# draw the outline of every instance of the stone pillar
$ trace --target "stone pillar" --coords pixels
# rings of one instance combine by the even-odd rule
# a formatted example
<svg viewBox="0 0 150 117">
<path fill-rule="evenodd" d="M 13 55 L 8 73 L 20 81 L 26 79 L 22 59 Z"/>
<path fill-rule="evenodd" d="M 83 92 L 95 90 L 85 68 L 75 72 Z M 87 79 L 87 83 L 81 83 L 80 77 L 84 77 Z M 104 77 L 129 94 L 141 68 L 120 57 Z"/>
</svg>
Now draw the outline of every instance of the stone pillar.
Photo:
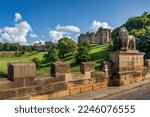
<svg viewBox="0 0 150 117">
<path fill-rule="evenodd" d="M 94 62 L 82 62 L 80 65 L 80 71 L 83 75 L 84 74 L 87 72 L 91 72 L 95 71 L 95 67 Z"/>
<path fill-rule="evenodd" d="M 31 62 L 14 62 L 12 63 L 8 63 L 8 79 L 14 82 L 16 88 L 17 87 L 21 87 L 30 86 L 35 84 L 35 76 L 36 68 L 35 63 Z"/>
</svg>

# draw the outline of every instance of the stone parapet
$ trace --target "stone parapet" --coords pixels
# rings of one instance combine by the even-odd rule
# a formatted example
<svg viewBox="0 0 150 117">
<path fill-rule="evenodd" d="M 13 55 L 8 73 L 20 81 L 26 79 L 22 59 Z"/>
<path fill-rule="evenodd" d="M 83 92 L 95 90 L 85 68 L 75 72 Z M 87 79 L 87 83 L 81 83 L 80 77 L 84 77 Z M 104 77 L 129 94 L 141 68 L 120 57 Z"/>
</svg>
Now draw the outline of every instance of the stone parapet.
<svg viewBox="0 0 150 117">
<path fill-rule="evenodd" d="M 51 75 L 54 76 L 57 74 L 61 74 L 70 73 L 70 66 L 68 62 L 58 61 L 54 63 L 52 63 L 51 68 Z"/>
<path fill-rule="evenodd" d="M 91 72 L 95 71 L 95 67 L 94 62 L 82 62 L 80 65 L 80 71 L 83 75 L 84 74 L 87 72 Z"/>
<path fill-rule="evenodd" d="M 11 63 L 8 63 L 8 79 L 14 82 L 15 85 L 13 86 L 17 87 L 21 87 L 30 86 L 35 84 L 35 74 L 36 70 L 35 63 L 31 62 L 15 62 Z"/>
</svg>

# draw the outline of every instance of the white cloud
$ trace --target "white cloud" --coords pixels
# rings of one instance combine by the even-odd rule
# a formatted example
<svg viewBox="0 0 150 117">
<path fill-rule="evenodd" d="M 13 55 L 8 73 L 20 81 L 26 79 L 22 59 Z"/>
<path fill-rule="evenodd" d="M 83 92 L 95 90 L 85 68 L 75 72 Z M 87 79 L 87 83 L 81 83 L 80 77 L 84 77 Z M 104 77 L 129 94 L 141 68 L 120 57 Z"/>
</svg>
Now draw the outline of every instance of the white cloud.
<svg viewBox="0 0 150 117">
<path fill-rule="evenodd" d="M 45 44 L 45 41 L 43 40 L 38 40 L 34 42 L 34 44 L 37 43 L 42 42 L 40 43 Z"/>
<path fill-rule="evenodd" d="M 70 35 L 72 34 L 76 34 L 80 32 L 80 28 L 73 25 L 71 25 L 61 26 L 59 23 L 55 28 L 54 30 L 50 30 L 49 33 L 49 37 L 53 40 L 51 41 L 56 43 L 59 39 L 60 39 L 64 37 L 72 38 L 71 37 Z"/>
<path fill-rule="evenodd" d="M 0 41 L 3 42 L 4 42 L 19 43 L 23 45 L 23 44 L 27 44 L 27 40 L 26 37 L 28 33 L 28 32 L 32 31 L 32 29 L 30 25 L 27 21 L 22 21 L 19 23 L 16 22 L 14 26 L 15 27 L 5 27 L 1 29 L 0 30 L 1 30 L 0 33 Z M 17 17 L 20 19 L 18 16 Z"/>
<path fill-rule="evenodd" d="M 76 26 L 72 25 L 61 26 L 59 23 L 56 27 L 56 30 L 60 30 L 74 32 L 78 32 L 76 33 L 80 32 L 80 28 Z"/>
<path fill-rule="evenodd" d="M 29 36 L 32 38 L 36 38 L 39 37 L 35 34 L 31 33 Z"/>
<path fill-rule="evenodd" d="M 20 13 L 15 13 L 15 22 L 19 22 L 18 21 L 22 20 L 22 17 Z"/>
<path fill-rule="evenodd" d="M 91 27 L 90 28 L 95 31 L 99 30 L 97 29 L 101 27 L 104 28 L 109 28 L 110 30 L 110 27 L 107 22 L 102 22 L 94 20 Z"/>
<path fill-rule="evenodd" d="M 56 42 L 55 43 L 60 39 L 64 37 L 72 38 L 64 32 L 55 30 L 50 30 L 49 33 L 49 35 L 52 40 L 52 42 Z"/>
</svg>

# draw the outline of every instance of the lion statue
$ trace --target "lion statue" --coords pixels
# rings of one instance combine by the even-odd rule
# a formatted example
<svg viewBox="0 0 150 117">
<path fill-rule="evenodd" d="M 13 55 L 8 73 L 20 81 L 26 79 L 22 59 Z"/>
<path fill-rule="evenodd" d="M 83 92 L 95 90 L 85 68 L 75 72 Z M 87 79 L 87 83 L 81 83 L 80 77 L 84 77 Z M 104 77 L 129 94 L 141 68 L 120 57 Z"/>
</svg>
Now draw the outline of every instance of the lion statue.
<svg viewBox="0 0 150 117">
<path fill-rule="evenodd" d="M 136 49 L 136 41 L 134 36 L 133 35 L 129 35 L 128 32 L 128 30 L 124 27 L 122 27 L 119 31 L 119 37 L 121 40 L 122 46 L 121 50 L 135 49 Z"/>
</svg>

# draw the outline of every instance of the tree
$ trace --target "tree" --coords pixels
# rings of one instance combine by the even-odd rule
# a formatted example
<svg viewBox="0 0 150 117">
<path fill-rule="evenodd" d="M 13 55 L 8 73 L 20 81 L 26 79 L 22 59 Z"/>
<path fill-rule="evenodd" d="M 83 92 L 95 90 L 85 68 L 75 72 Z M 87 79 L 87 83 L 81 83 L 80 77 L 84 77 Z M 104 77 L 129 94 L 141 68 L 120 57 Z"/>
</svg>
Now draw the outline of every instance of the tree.
<svg viewBox="0 0 150 117">
<path fill-rule="evenodd" d="M 57 48 L 56 44 L 55 44 L 51 42 L 49 42 L 46 47 L 46 48 L 48 51 L 48 53 L 43 56 L 45 59 L 51 61 L 49 62 L 54 62 L 58 60 L 59 60 L 59 55 L 58 57 L 59 51 Z"/>
<path fill-rule="evenodd" d="M 10 51 L 18 51 L 20 48 L 20 44 L 18 43 L 10 43 Z"/>
<path fill-rule="evenodd" d="M 33 58 L 32 60 L 36 65 L 36 67 L 38 70 L 41 64 L 41 61 L 37 58 Z"/>
<path fill-rule="evenodd" d="M 89 51 L 90 50 L 92 49 L 92 45 L 91 45 L 89 40 L 85 40 L 82 45 L 83 46 L 87 47 Z"/>
<path fill-rule="evenodd" d="M 3 50 L 6 51 L 10 51 L 10 43 L 4 43 Z"/>
<path fill-rule="evenodd" d="M 76 58 L 76 62 L 85 62 L 90 60 L 91 58 L 89 53 L 89 49 L 88 46 L 87 46 L 83 44 L 81 45 L 79 45 L 75 58 Z"/>
<path fill-rule="evenodd" d="M 134 36 L 138 39 L 136 40 L 137 44 L 137 49 L 139 49 L 141 51 L 146 52 L 146 54 L 150 53 L 150 49 L 147 48 L 150 47 L 150 42 L 149 44 L 150 39 L 149 34 L 150 36 L 150 13 L 146 12 L 144 12 L 141 16 L 133 17 L 129 18 L 124 24 L 119 27 L 115 28 L 112 33 L 113 45 L 113 49 L 116 50 L 121 48 L 121 43 L 119 37 L 118 39 L 119 35 L 119 29 L 124 26 L 125 27 L 126 27 L 129 32 L 129 34 L 135 35 Z"/>
<path fill-rule="evenodd" d="M 3 47 L 4 45 L 1 41 L 0 43 L 0 51 L 3 51 Z"/>
<path fill-rule="evenodd" d="M 62 59 L 65 55 L 65 54 L 69 54 L 74 55 L 74 53 L 75 53 L 77 49 L 77 45 L 73 40 L 66 37 L 63 38 L 58 41 L 58 45 L 57 45 L 59 50 L 59 54 Z"/>
</svg>

